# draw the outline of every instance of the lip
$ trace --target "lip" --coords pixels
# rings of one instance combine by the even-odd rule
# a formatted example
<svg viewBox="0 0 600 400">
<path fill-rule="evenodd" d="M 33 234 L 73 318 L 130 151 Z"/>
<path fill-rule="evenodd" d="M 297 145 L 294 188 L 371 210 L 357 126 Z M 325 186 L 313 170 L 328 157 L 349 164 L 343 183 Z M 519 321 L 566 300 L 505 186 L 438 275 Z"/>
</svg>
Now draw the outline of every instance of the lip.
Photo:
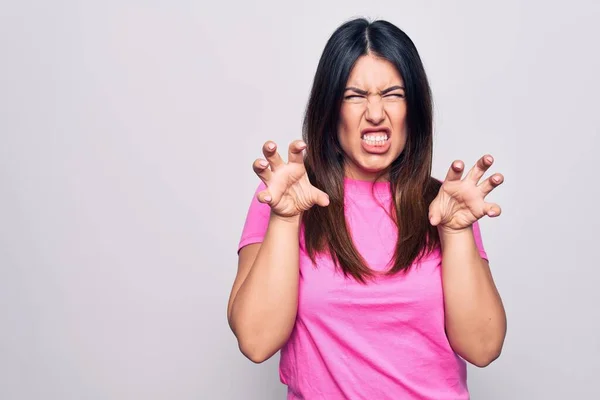
<svg viewBox="0 0 600 400">
<path fill-rule="evenodd" d="M 378 132 L 382 132 L 386 133 L 387 137 L 390 138 L 391 136 L 391 131 L 389 128 L 385 127 L 369 127 L 371 128 L 366 128 L 361 131 L 361 139 L 365 135 L 369 133 Z"/>
<path fill-rule="evenodd" d="M 384 127 L 369 127 L 371 128 L 366 128 L 361 131 L 361 145 L 363 150 L 367 153 L 375 155 L 382 155 L 388 152 L 391 146 L 391 129 Z M 370 145 L 363 139 L 365 134 L 377 132 L 385 133 L 388 138 L 383 145 Z"/>
</svg>

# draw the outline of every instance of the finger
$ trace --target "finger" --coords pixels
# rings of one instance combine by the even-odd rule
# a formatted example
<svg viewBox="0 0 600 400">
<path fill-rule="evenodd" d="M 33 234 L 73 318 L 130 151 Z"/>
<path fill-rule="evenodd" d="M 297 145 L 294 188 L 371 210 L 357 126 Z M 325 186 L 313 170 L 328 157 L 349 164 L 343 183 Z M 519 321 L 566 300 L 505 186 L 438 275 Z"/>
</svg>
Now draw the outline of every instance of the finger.
<svg viewBox="0 0 600 400">
<path fill-rule="evenodd" d="M 257 194 L 256 196 L 258 201 L 261 203 L 265 204 L 269 204 L 272 200 L 272 198 L 270 194 L 268 189 L 265 189 Z"/>
<path fill-rule="evenodd" d="M 269 168 L 269 164 L 266 160 L 262 159 L 257 159 L 253 164 L 253 168 L 254 172 L 258 175 L 261 180 L 266 183 L 270 178 L 272 174 L 272 172 Z"/>
<path fill-rule="evenodd" d="M 480 158 L 477 162 L 471 169 L 468 173 L 466 178 L 471 180 L 475 182 L 478 182 L 493 163 L 493 157 L 489 154 Z"/>
<path fill-rule="evenodd" d="M 328 206 L 330 202 L 329 197 L 326 193 L 316 188 L 315 189 L 315 203 L 320 206 L 324 207 Z"/>
<path fill-rule="evenodd" d="M 288 162 L 293 163 L 303 163 L 304 161 L 303 152 L 306 147 L 306 143 L 301 140 L 296 140 L 291 143 L 289 147 L 288 156 Z"/>
<path fill-rule="evenodd" d="M 266 159 L 269 163 L 272 171 L 275 171 L 277 167 L 283 165 L 284 162 L 277 151 L 277 144 L 272 141 L 267 141 L 263 147 L 263 153 Z"/>
<path fill-rule="evenodd" d="M 458 160 L 454 161 L 449 169 L 446 177 L 446 181 L 449 181 L 460 180 L 462 176 L 462 174 L 464 170 L 464 164 L 461 160 Z"/>
<path fill-rule="evenodd" d="M 502 174 L 497 173 L 491 176 L 487 179 L 482 182 L 479 186 L 484 195 L 485 196 L 489 194 L 494 188 L 498 186 L 504 182 L 504 178 Z"/>
<path fill-rule="evenodd" d="M 485 207 L 484 210 L 486 215 L 490 217 L 496 217 L 500 215 L 501 213 L 501 209 L 499 205 L 494 203 L 485 203 Z"/>
</svg>

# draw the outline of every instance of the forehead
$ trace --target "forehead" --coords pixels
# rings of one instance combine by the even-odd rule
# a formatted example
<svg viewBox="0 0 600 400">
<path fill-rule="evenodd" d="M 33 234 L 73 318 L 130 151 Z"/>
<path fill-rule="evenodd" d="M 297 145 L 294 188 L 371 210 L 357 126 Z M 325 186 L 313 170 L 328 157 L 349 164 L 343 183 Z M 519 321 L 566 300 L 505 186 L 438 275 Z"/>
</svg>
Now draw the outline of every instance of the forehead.
<svg viewBox="0 0 600 400">
<path fill-rule="evenodd" d="M 401 76 L 393 64 L 389 61 L 369 54 L 362 56 L 357 60 L 352 69 L 348 79 L 348 85 L 360 87 L 365 89 L 372 88 L 383 89 L 393 85 L 404 84 Z"/>
</svg>

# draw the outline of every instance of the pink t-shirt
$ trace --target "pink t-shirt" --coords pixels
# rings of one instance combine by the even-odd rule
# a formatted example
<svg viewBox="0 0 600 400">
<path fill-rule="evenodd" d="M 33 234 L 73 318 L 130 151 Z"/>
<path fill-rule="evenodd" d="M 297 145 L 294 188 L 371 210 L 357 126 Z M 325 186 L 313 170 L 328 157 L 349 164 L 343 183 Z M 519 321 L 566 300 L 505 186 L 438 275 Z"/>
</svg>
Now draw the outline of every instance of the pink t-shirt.
<svg viewBox="0 0 600 400">
<path fill-rule="evenodd" d="M 452 350 L 445 333 L 440 250 L 435 252 L 418 265 L 413 265 L 408 274 L 398 274 L 392 277 L 378 277 L 376 281 L 364 285 L 344 276 L 336 270 L 330 258 L 323 256 L 317 258 L 318 264 L 314 266 L 305 252 L 303 234 L 301 229 L 299 267 L 300 271 L 298 312 L 295 326 L 289 339 L 282 349 L 279 368 L 281 382 L 288 386 L 288 399 L 328 400 L 343 399 L 359 400 L 414 399 L 469 399 L 466 376 L 466 363 Z M 376 183 L 372 195 L 372 183 L 345 178 L 346 217 L 355 246 L 371 268 L 380 271 L 387 270 L 396 245 L 397 228 L 386 212 L 391 205 L 390 185 L 386 182 Z M 250 206 L 240 242 L 239 247 L 263 241 L 271 209 L 254 198 Z M 482 243 L 478 224 L 474 224 L 474 236 L 481 256 L 487 259 Z M 256 192 L 266 188 L 262 182 Z"/>
</svg>

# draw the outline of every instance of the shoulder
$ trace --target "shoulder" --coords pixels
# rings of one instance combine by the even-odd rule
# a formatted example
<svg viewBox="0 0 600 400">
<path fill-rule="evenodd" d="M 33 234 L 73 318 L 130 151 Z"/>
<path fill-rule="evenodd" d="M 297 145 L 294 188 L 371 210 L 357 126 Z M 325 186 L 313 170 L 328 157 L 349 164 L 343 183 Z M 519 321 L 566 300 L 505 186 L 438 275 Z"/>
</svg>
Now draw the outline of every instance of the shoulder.
<svg viewBox="0 0 600 400">
<path fill-rule="evenodd" d="M 268 225 L 270 214 L 270 207 L 266 204 L 259 202 L 257 198 L 258 193 L 265 189 L 266 185 L 261 181 L 258 185 L 251 200 L 246 214 L 246 218 L 243 225 L 242 234 L 238 246 L 238 252 L 243 247 L 249 244 L 258 243 L 263 241 Z"/>
</svg>

